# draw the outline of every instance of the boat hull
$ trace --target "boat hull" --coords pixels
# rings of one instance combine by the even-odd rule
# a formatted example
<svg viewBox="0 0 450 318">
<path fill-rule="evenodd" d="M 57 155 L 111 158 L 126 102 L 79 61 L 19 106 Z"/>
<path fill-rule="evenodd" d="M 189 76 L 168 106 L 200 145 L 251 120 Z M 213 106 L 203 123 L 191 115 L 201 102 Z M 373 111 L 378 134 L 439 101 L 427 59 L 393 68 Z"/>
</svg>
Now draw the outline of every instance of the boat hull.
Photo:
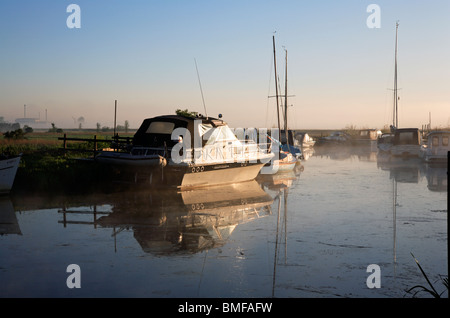
<svg viewBox="0 0 450 318">
<path fill-rule="evenodd" d="M 20 156 L 16 156 L 18 157 L 13 157 L 0 160 L 0 194 L 6 194 L 10 192 L 12 188 L 20 161 Z"/>
<path fill-rule="evenodd" d="M 103 152 L 95 159 L 100 163 L 113 165 L 120 166 L 124 166 L 139 167 L 143 168 L 148 167 L 157 167 L 166 165 L 166 159 L 159 155 L 141 155 L 143 156 L 125 153 L 108 151 L 109 152 Z"/>
<path fill-rule="evenodd" d="M 265 163 L 259 161 L 256 163 L 243 162 L 198 164 L 186 163 L 175 164 L 171 162 L 166 165 L 157 164 L 152 162 L 146 165 L 142 163 L 139 165 L 125 162 L 109 161 L 108 164 L 112 167 L 116 174 L 116 181 L 125 181 L 141 185 L 147 185 L 153 187 L 166 187 L 177 188 L 181 190 L 229 184 L 254 180 Z"/>
<path fill-rule="evenodd" d="M 392 156 L 403 157 L 419 157 L 420 153 L 420 145 L 394 145 L 390 148 L 390 152 Z"/>
</svg>

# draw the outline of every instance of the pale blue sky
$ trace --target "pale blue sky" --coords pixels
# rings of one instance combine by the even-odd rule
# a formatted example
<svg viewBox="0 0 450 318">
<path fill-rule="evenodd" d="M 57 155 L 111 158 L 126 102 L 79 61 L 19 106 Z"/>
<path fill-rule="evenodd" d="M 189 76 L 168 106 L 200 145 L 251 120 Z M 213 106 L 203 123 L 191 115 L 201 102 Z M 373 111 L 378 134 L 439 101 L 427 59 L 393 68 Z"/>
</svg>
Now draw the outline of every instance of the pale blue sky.
<svg viewBox="0 0 450 318">
<path fill-rule="evenodd" d="M 450 0 L 414 1 L 408 0 L 386 1 L 269 1 L 263 0 L 199 1 L 51 0 L 44 1 L 0 0 L 0 115 L 10 122 L 23 115 L 23 105 L 27 104 L 27 117 L 42 117 L 48 109 L 48 120 L 63 128 L 75 127 L 73 118 L 85 117 L 85 127 L 95 127 L 96 123 L 112 127 L 114 118 L 114 100 L 118 100 L 118 122 L 129 121 L 132 127 L 138 127 L 144 118 L 173 113 L 178 107 L 204 112 L 194 59 L 198 66 L 208 115 L 215 116 L 221 112 L 232 127 L 272 127 L 276 121 L 275 100 L 266 97 L 274 94 L 272 36 L 276 30 L 278 76 L 284 78 L 284 47 L 288 52 L 288 88 L 290 97 L 289 121 L 292 128 L 324 128 L 339 129 L 349 125 L 360 127 L 380 128 L 391 123 L 394 60 L 395 21 L 399 20 L 399 65 L 400 127 L 419 127 L 427 122 L 431 111 L 433 127 L 450 125 Z M 81 29 L 68 29 L 66 7 L 73 2 L 81 7 Z M 365 8 L 374 2 L 381 8 L 381 29 L 369 29 L 365 22 L 370 15 Z"/>
</svg>

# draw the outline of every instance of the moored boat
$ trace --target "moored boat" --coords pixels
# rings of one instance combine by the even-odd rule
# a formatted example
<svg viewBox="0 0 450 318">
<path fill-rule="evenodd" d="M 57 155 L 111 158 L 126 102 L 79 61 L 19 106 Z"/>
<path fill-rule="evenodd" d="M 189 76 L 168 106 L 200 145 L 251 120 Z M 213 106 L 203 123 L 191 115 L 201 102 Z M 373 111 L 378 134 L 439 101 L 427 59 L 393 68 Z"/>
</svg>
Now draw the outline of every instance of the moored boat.
<svg viewBox="0 0 450 318">
<path fill-rule="evenodd" d="M 98 162 L 111 165 L 121 174 L 135 181 L 144 180 L 148 184 L 174 186 L 184 189 L 239 182 L 253 180 L 258 174 L 263 166 L 270 161 L 274 156 L 265 145 L 260 145 L 251 140 L 238 140 L 234 133 L 223 120 L 210 117 L 198 116 L 194 117 L 175 115 L 167 115 L 145 119 L 135 134 L 128 151 L 103 151 L 95 158 Z"/>
<path fill-rule="evenodd" d="M 290 143 L 289 133 L 287 115 L 288 111 L 287 104 L 288 106 L 287 99 L 287 49 L 286 51 L 286 61 L 285 84 L 284 107 L 283 117 L 284 121 L 284 143 L 268 136 L 271 141 L 279 146 L 279 157 L 274 160 L 268 168 L 270 168 L 263 173 L 271 174 L 284 171 L 293 170 L 296 164 L 300 162 L 301 154 L 301 150 L 293 146 Z M 280 104 L 279 101 L 282 96 L 278 94 L 278 76 L 276 66 L 276 59 L 275 38 L 273 35 L 273 50 L 274 66 L 276 101 L 277 112 L 278 128 L 280 135 L 280 139 L 283 138 L 283 132 L 281 128 Z"/>
<path fill-rule="evenodd" d="M 351 144 L 351 135 L 350 137 L 347 133 L 340 131 L 333 131 L 329 136 L 321 137 L 316 142 L 315 146 L 350 146 Z"/>
<path fill-rule="evenodd" d="M 294 146 L 300 147 L 302 149 L 307 148 L 313 148 L 316 142 L 312 137 L 307 134 L 309 133 L 303 132 L 296 132 L 294 138 Z"/>
<path fill-rule="evenodd" d="M 377 147 L 380 152 L 389 153 L 392 146 L 394 135 L 393 133 L 385 133 L 378 137 L 377 142 Z"/>
<path fill-rule="evenodd" d="M 359 146 L 376 146 L 377 144 L 377 140 L 382 134 L 380 130 L 374 129 L 361 129 L 356 136 L 352 140 L 354 145 Z"/>
<path fill-rule="evenodd" d="M 390 152 L 392 156 L 413 157 L 419 157 L 420 153 L 421 145 L 421 136 L 418 128 L 401 128 L 401 129 L 395 129 L 392 145 L 390 148 Z"/>
<path fill-rule="evenodd" d="M 426 144 L 422 145 L 420 151 L 420 155 L 423 160 L 430 163 L 444 163 L 448 161 L 448 153 L 450 150 L 450 131 L 431 131 L 427 136 L 427 140 Z"/>
<path fill-rule="evenodd" d="M 20 162 L 21 155 L 16 156 L 12 156 L 0 155 L 0 194 L 6 194 L 11 191 Z"/>
</svg>

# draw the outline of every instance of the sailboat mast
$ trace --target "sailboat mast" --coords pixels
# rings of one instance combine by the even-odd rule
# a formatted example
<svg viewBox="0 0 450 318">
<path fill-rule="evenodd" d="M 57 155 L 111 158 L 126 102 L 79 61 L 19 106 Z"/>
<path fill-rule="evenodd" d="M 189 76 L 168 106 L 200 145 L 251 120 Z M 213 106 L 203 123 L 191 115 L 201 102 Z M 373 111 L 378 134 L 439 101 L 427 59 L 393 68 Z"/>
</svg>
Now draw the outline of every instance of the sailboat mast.
<svg viewBox="0 0 450 318">
<path fill-rule="evenodd" d="M 284 126 L 286 137 L 287 139 L 287 50 L 285 50 L 286 57 L 285 58 L 285 94 L 285 103 L 284 120 Z"/>
<path fill-rule="evenodd" d="M 394 81 L 394 107 L 393 122 L 393 126 L 397 128 L 398 128 L 398 97 L 397 78 L 397 57 L 398 37 L 398 26 L 399 24 L 397 20 L 396 25 L 396 29 L 395 48 L 395 62 Z"/>
<path fill-rule="evenodd" d="M 276 96 L 277 111 L 278 123 L 278 127 L 280 135 L 281 135 L 281 127 L 280 120 L 279 107 L 279 103 L 278 96 L 279 98 L 278 91 L 277 73 L 276 64 L 276 59 L 275 42 L 275 38 L 273 35 L 273 45 L 274 59 L 274 63 L 275 81 Z"/>
<path fill-rule="evenodd" d="M 288 98 L 287 91 L 287 50 L 285 50 L 285 56 L 286 54 L 285 61 L 285 102 L 284 121 L 284 126 L 286 141 L 287 146 L 289 151 L 290 151 L 289 140 L 288 126 L 287 117 L 287 96 Z"/>
</svg>

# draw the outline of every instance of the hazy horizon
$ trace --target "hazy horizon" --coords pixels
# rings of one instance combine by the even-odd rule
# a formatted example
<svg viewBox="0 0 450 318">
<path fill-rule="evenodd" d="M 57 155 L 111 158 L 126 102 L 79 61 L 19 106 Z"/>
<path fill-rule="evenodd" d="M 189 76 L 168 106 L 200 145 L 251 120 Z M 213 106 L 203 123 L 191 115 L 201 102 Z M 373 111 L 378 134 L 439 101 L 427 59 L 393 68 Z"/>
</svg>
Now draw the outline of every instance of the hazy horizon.
<svg viewBox="0 0 450 318">
<path fill-rule="evenodd" d="M 398 46 L 399 127 L 419 127 L 428 123 L 431 114 L 431 127 L 450 127 L 450 26 L 448 22 L 450 2 L 446 0 L 422 1 L 292 1 L 138 1 L 33 1 L 20 0 L 0 2 L 0 55 L 0 117 L 9 122 L 24 117 L 24 104 L 27 118 L 39 118 L 64 129 L 77 128 L 81 122 L 83 128 L 95 128 L 98 122 L 101 126 L 114 127 L 114 103 L 117 99 L 117 124 L 123 125 L 126 119 L 131 129 L 138 128 L 143 119 L 166 114 L 175 114 L 175 109 L 187 109 L 205 114 L 201 90 L 208 115 L 216 118 L 220 112 L 231 127 L 272 128 L 277 122 L 275 99 L 267 97 L 275 94 L 272 38 L 275 34 L 280 93 L 284 95 L 285 49 L 288 55 L 288 83 L 289 127 L 303 129 L 381 128 L 392 123 L 394 64 L 395 22 L 399 21 Z M 80 7 L 80 28 L 70 28 L 68 6 L 73 3 Z M 380 10 L 379 28 L 370 28 L 367 20 L 373 13 L 366 10 L 370 4 L 377 4 Z M 200 88 L 195 61 L 201 82 Z"/>
</svg>

